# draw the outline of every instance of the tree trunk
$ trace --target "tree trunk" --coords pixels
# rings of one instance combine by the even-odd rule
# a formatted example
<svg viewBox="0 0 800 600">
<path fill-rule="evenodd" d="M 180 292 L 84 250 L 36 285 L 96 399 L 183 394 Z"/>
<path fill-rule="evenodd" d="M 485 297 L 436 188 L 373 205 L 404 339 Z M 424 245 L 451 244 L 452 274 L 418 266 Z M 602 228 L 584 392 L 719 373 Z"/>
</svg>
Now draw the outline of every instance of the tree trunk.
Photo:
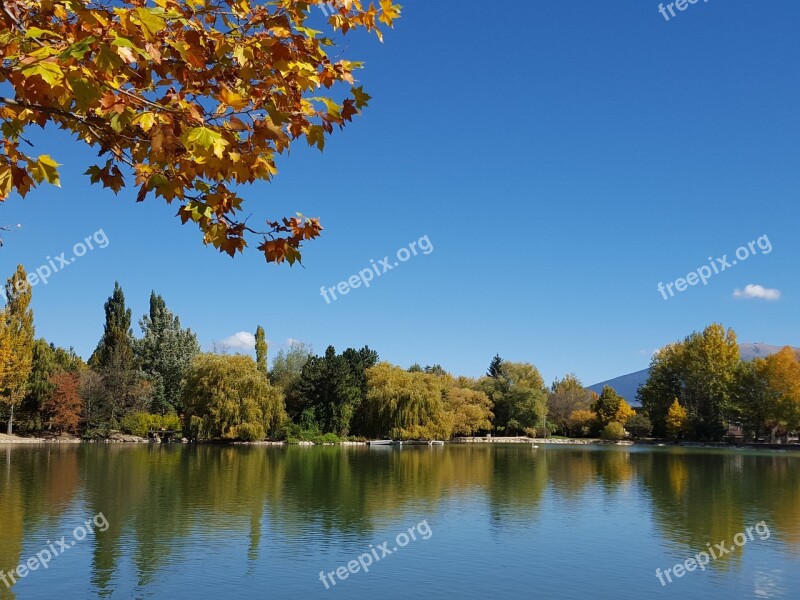
<svg viewBox="0 0 800 600">
<path fill-rule="evenodd" d="M 8 435 L 12 435 L 13 425 L 14 409 L 14 405 L 12 404 L 10 408 L 10 414 L 7 426 L 7 433 Z"/>
</svg>

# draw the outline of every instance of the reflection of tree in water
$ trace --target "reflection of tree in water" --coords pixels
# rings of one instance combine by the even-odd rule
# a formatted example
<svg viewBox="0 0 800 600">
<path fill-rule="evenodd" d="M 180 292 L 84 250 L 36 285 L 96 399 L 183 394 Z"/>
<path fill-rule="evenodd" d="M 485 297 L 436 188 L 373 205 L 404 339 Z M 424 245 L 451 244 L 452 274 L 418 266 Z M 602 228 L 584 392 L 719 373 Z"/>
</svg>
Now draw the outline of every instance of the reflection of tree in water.
<svg viewBox="0 0 800 600">
<path fill-rule="evenodd" d="M 0 527 L 0 568 L 6 572 L 15 568 L 23 558 L 21 554 L 25 535 L 38 535 L 43 531 L 46 538 L 50 531 L 58 531 L 62 516 L 70 506 L 78 488 L 79 478 L 78 471 L 79 459 L 78 448 L 72 445 L 59 445 L 40 448 L 29 448 L 7 445 L 0 449 L 0 506 L 2 510 L 2 523 Z M 0 598 L 15 598 L 14 592 L 0 582 Z"/>
<path fill-rule="evenodd" d="M 800 455 L 793 453 L 789 454 L 773 454 L 756 457 L 759 459 L 744 467 L 750 478 L 750 469 L 755 468 L 758 472 L 753 474 L 757 484 L 750 489 L 760 505 L 765 505 L 765 514 L 747 515 L 751 522 L 757 522 L 763 519 L 769 526 L 772 535 L 786 543 L 794 555 L 800 555 Z"/>
<path fill-rule="evenodd" d="M 212 547 L 238 535 L 246 539 L 250 573 L 263 558 L 262 530 L 275 538 L 306 539 L 325 545 L 346 536 L 362 538 L 391 521 L 414 519 L 437 510 L 440 503 L 459 496 L 486 500 L 492 529 L 515 527 L 533 521 L 548 487 L 559 500 L 580 507 L 584 491 L 600 488 L 608 494 L 639 481 L 652 502 L 654 522 L 666 539 L 683 547 L 689 557 L 724 539 L 730 545 L 735 534 L 765 519 L 773 535 L 797 548 L 800 544 L 800 463 L 794 455 L 666 450 L 567 448 L 535 450 L 526 445 L 491 445 L 376 449 L 361 447 L 258 447 L 154 445 L 143 447 L 92 445 L 0 450 L 0 501 L 5 514 L 0 533 L 0 568 L 11 568 L 20 562 L 24 536 L 39 530 L 59 532 L 64 511 L 75 502 L 82 484 L 87 516 L 103 512 L 110 529 L 84 542 L 93 545 L 92 580 L 101 596 L 111 596 L 121 557 L 131 556 L 140 586 L 145 586 L 174 561 L 185 559 L 198 543 Z M 710 564 L 717 569 L 733 568 L 741 559 L 742 549 Z"/>
<path fill-rule="evenodd" d="M 526 444 L 511 446 L 501 446 L 489 449 L 484 453 L 491 461 L 491 478 L 487 489 L 492 527 L 498 529 L 514 527 L 521 523 L 529 522 L 536 517 L 542 498 L 547 487 L 548 453 L 533 450 Z"/>
<path fill-rule="evenodd" d="M 765 521 L 773 535 L 777 532 L 796 547 L 800 530 L 798 493 L 800 489 L 800 466 L 796 457 L 764 453 L 732 454 L 728 451 L 700 452 L 675 449 L 668 451 L 637 454 L 643 485 L 652 499 L 655 520 L 664 537 L 685 547 L 693 555 L 723 541 L 728 548 L 734 545 L 734 536 L 761 521 Z M 712 568 L 729 569 L 739 564 L 748 544 L 761 543 L 758 534 L 753 530 L 754 540 L 711 563 Z"/>
<path fill-rule="evenodd" d="M 282 502 L 270 501 L 267 508 L 275 526 L 289 533 L 306 530 L 311 522 L 324 535 L 332 539 L 340 533 L 362 536 L 370 532 L 378 521 L 399 517 L 413 509 L 417 518 L 420 507 L 434 508 L 443 498 L 472 489 L 481 490 L 489 483 L 488 455 L 473 448 L 455 448 L 451 451 L 423 446 L 402 449 L 370 449 L 363 447 L 344 449 L 333 447 L 313 448 L 288 448 L 278 455 L 284 467 L 285 481 L 276 481 L 275 486 L 283 490 Z"/>
</svg>

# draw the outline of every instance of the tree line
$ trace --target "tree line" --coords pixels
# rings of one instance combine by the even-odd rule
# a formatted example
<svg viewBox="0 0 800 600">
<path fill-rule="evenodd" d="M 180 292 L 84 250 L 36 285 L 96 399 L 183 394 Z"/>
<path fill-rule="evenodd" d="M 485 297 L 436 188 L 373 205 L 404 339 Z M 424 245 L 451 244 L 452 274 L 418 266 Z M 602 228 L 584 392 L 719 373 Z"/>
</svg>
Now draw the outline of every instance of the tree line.
<svg viewBox="0 0 800 600">
<path fill-rule="evenodd" d="M 148 313 L 139 320 L 140 338 L 133 335 L 132 316 L 119 283 L 105 303 L 103 335 L 86 363 L 71 349 L 63 349 L 35 336 L 30 287 L 21 265 L 5 285 L 7 304 L 0 314 L 0 406 L 7 421 L 7 431 L 69 433 L 91 438 L 107 436 L 114 430 L 144 436 L 149 430 L 165 428 L 197 440 L 290 440 L 335 441 L 347 438 L 446 439 L 456 436 L 503 435 L 641 438 L 652 435 L 682 439 L 717 440 L 725 438 L 731 424 L 738 424 L 749 439 L 784 439 L 800 426 L 800 359 L 790 347 L 766 359 L 741 361 L 734 333 L 715 324 L 659 351 L 652 359 L 650 379 L 638 390 L 642 406 L 638 411 L 607 385 L 599 395 L 587 390 L 575 375 L 569 374 L 547 386 L 537 367 L 529 363 L 508 361 L 495 354 L 482 378 L 451 375 L 439 365 L 400 367 L 380 360 L 378 353 L 367 346 L 338 352 L 331 345 L 319 356 L 306 344 L 296 342 L 278 352 L 269 366 L 266 333 L 261 325 L 255 331 L 255 358 L 221 349 L 203 354 L 194 331 L 183 326 L 161 296 L 152 291 Z"/>
</svg>

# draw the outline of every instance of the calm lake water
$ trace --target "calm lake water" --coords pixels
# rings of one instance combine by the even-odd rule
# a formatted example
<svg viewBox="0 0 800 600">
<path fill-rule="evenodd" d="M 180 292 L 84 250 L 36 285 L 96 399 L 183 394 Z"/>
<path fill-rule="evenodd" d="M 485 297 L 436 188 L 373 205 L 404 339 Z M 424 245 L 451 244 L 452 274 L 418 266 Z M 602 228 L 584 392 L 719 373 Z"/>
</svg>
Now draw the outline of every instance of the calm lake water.
<svg viewBox="0 0 800 600">
<path fill-rule="evenodd" d="M 384 599 L 442 597 L 577 599 L 712 598 L 799 598 L 800 591 L 800 453 L 726 451 L 625 447 L 531 447 L 527 445 L 494 445 L 388 448 L 77 445 L 40 447 L 0 447 L 0 568 L 6 573 L 46 550 L 61 553 L 20 578 L 10 591 L 0 581 L 0 598 L 311 598 Z M 721 544 L 735 550 L 662 586 L 655 574 Z M 91 519 L 94 532 L 83 534 Z"/>
</svg>

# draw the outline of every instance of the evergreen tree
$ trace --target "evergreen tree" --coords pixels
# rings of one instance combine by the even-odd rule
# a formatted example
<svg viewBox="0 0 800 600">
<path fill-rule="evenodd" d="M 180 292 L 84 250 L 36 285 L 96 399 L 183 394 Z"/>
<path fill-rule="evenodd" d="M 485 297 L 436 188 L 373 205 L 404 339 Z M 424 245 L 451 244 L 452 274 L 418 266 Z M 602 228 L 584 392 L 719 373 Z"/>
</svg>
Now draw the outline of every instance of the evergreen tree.
<svg viewBox="0 0 800 600">
<path fill-rule="evenodd" d="M 99 370 L 104 370 L 112 367 L 127 370 L 133 370 L 135 357 L 133 347 L 133 337 L 131 327 L 131 310 L 126 308 L 124 294 L 118 282 L 115 282 L 114 291 L 104 305 L 105 317 L 104 334 L 89 361 L 90 366 Z"/>
<path fill-rule="evenodd" d="M 489 367 L 486 375 L 492 378 L 497 379 L 501 377 L 503 372 L 503 361 L 499 355 L 500 354 L 496 354 L 492 360 Z"/>
<path fill-rule="evenodd" d="M 366 346 L 360 350 L 348 349 L 338 356 L 333 347 L 329 345 L 324 356 L 313 356 L 304 366 L 291 398 L 291 405 L 287 404 L 291 414 L 306 429 L 318 428 L 322 433 L 333 433 L 344 436 L 361 427 L 362 419 L 361 410 L 367 390 L 365 371 L 376 364 L 378 360 L 378 354 Z"/>
<path fill-rule="evenodd" d="M 152 410 L 162 414 L 173 411 L 180 413 L 184 410 L 182 398 L 185 375 L 193 359 L 201 350 L 195 334 L 192 330 L 182 328 L 179 317 L 175 316 L 167 307 L 163 297 L 151 291 L 149 313 L 142 318 L 139 323 L 144 337 L 135 344 L 141 369 L 145 372 L 152 387 Z"/>
<path fill-rule="evenodd" d="M 266 376 L 268 376 L 268 345 L 266 339 L 264 328 L 260 325 L 257 328 L 255 336 L 256 344 L 256 361 L 258 369 Z"/>
<path fill-rule="evenodd" d="M 6 305 L 0 313 L 0 400 L 9 407 L 9 414 L 7 432 L 10 436 L 13 431 L 14 409 L 22 402 L 27 390 L 27 383 L 32 367 L 34 336 L 33 313 L 30 307 L 31 297 L 31 290 L 24 267 L 20 264 L 13 276 L 7 281 L 5 289 Z"/>
<path fill-rule="evenodd" d="M 126 308 L 124 294 L 118 282 L 104 306 L 105 314 L 104 333 L 88 364 L 99 373 L 102 380 L 101 392 L 97 401 L 93 402 L 93 413 L 109 428 L 116 427 L 127 412 L 146 412 L 150 410 L 150 398 L 153 387 L 142 372 L 137 369 L 131 325 L 131 310 Z"/>
</svg>

